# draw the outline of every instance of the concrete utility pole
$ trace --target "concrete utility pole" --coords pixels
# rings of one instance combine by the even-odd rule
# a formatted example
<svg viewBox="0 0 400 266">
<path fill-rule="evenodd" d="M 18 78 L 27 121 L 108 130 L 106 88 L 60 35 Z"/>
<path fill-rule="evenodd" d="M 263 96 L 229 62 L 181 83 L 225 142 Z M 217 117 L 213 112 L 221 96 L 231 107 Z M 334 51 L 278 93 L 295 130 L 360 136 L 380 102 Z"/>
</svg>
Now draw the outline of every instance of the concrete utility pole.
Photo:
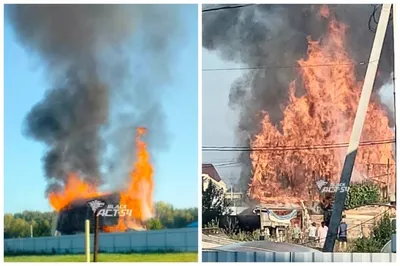
<svg viewBox="0 0 400 266">
<path fill-rule="evenodd" d="M 392 9 L 393 25 L 393 39 L 394 45 L 392 46 L 396 48 L 396 28 L 397 16 L 396 18 L 397 13 L 397 9 L 398 5 L 394 4 Z M 395 133 L 395 143 L 397 143 L 397 130 L 396 111 L 396 96 L 395 89 L 393 91 L 394 97 L 394 103 Z M 397 172 L 395 169 L 395 182 L 394 193 L 393 197 L 394 197 L 393 201 L 397 202 L 396 201 L 397 187 Z M 395 77 L 396 64 L 396 60 L 394 60 L 394 64 L 393 81 L 393 87 L 395 88 L 396 76 Z M 397 160 L 397 148 L 395 148 L 395 163 Z M 396 56 L 395 49 L 393 50 L 394 54 L 394 58 Z M 392 196 L 391 197 L 390 196 L 392 202 Z"/>
<path fill-rule="evenodd" d="M 367 111 L 375 79 L 384 39 L 391 9 L 392 4 L 383 4 L 371 52 L 366 74 L 356 115 L 354 122 L 351 136 L 341 176 L 340 181 L 340 185 L 347 187 L 349 186 L 354 164 Z M 324 252 L 333 252 L 339 225 L 341 220 L 345 202 L 347 195 L 347 191 L 343 191 L 339 189 L 336 193 L 335 200 L 331 217 L 327 237 L 323 249 Z"/>
</svg>

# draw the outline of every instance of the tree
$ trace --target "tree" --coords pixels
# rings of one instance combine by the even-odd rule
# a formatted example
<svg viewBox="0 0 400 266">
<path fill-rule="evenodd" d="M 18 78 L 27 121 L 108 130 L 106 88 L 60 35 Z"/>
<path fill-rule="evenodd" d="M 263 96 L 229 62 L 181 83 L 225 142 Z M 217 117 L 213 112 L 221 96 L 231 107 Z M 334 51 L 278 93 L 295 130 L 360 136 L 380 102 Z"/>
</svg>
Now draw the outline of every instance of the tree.
<svg viewBox="0 0 400 266">
<path fill-rule="evenodd" d="M 376 252 L 380 252 L 386 243 L 391 240 L 392 236 L 395 232 L 395 224 L 392 223 L 389 215 L 385 214 L 376 225 L 375 225 L 369 238 L 365 237 L 356 240 L 353 247 L 352 252 L 369 252 L 373 253 Z"/>
<path fill-rule="evenodd" d="M 11 214 L 5 214 L 4 219 L 5 223 L 4 232 L 4 237 L 7 238 L 30 237 L 31 233 L 31 225 L 33 230 L 33 235 L 37 237 L 46 236 L 52 236 L 52 226 L 57 218 L 57 212 L 39 212 L 25 211 L 21 213 Z"/>
<path fill-rule="evenodd" d="M 179 228 L 184 227 L 193 222 L 198 220 L 198 208 L 179 209 L 175 209 L 172 205 L 164 202 L 157 202 L 155 205 L 155 211 L 156 217 L 161 223 L 164 228 Z"/>
<path fill-rule="evenodd" d="M 6 215 L 5 217 L 4 238 L 18 238 L 29 237 L 30 235 L 30 226 L 28 222 L 20 218 L 15 218 L 14 216 L 10 215 Z"/>
<path fill-rule="evenodd" d="M 154 218 L 150 219 L 147 223 L 147 229 L 150 230 L 156 230 L 163 229 L 163 226 L 161 222 L 158 218 Z"/>
<path fill-rule="evenodd" d="M 380 190 L 378 186 L 372 183 L 366 182 L 362 182 L 364 183 L 358 183 L 350 185 L 349 188 L 348 194 L 345 203 L 345 209 L 351 209 L 359 207 L 364 205 L 378 203 L 380 200 Z"/>
<path fill-rule="evenodd" d="M 228 209 L 229 201 L 225 197 L 224 192 L 222 188 L 218 188 L 213 182 L 209 181 L 207 188 L 203 191 L 202 196 L 202 221 L 203 225 L 208 224 L 212 220 L 214 220 L 223 215 L 230 214 L 231 211 Z"/>
<path fill-rule="evenodd" d="M 53 235 L 56 225 L 58 215 L 57 212 L 25 211 L 21 213 L 9 214 L 4 214 L 4 238 L 13 238 L 30 237 L 31 233 L 31 224 L 33 229 L 33 236 L 36 237 L 49 236 Z M 198 209 L 196 208 L 176 209 L 170 204 L 163 202 L 157 202 L 155 205 L 155 217 L 146 222 L 148 230 L 153 230 L 165 228 L 179 228 L 184 227 L 193 222 L 198 220 Z"/>
</svg>

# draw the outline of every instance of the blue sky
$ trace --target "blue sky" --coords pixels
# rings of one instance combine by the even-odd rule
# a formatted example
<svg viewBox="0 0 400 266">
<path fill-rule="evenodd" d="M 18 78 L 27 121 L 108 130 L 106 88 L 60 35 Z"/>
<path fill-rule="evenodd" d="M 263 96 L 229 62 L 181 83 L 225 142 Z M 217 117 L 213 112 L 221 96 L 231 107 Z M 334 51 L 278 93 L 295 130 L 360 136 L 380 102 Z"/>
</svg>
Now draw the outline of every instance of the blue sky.
<svg viewBox="0 0 400 266">
<path fill-rule="evenodd" d="M 45 78 L 45 72 L 37 60 L 32 57 L 29 52 L 16 41 L 13 31 L 6 21 L 4 35 L 4 112 L 4 155 L 5 159 L 4 166 L 4 211 L 13 213 L 25 210 L 33 210 L 46 211 L 51 209 L 45 197 L 46 184 L 41 159 L 45 149 L 44 145 L 27 138 L 22 133 L 24 119 L 31 107 L 41 100 L 48 85 Z M 197 206 L 198 198 L 198 111 L 197 86 L 198 61 L 197 54 L 198 45 L 197 38 L 197 5 L 188 5 L 183 7 L 185 31 L 187 35 L 186 40 L 186 46 L 176 45 L 176 52 L 177 58 L 173 62 L 177 70 L 173 75 L 173 87 L 168 91 L 172 94 L 165 98 L 163 105 L 167 118 L 165 122 L 167 131 L 171 134 L 168 151 L 152 154 L 157 162 L 155 166 L 155 182 L 156 186 L 154 198 L 155 201 L 164 201 L 172 204 L 177 208 Z"/>
</svg>

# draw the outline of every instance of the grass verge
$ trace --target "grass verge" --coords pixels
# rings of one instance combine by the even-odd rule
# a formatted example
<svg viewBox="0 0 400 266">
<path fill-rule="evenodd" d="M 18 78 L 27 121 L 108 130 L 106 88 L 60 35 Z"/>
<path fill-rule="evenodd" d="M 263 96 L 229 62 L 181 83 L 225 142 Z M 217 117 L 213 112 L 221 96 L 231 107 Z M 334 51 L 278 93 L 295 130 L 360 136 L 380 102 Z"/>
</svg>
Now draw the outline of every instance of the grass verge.
<svg viewBox="0 0 400 266">
<path fill-rule="evenodd" d="M 99 253 L 98 258 L 99 262 L 198 262 L 198 253 L 192 253 L 186 252 L 188 253 L 134 253 L 130 254 L 114 253 Z M 4 261 L 7 262 L 85 262 L 85 254 L 74 254 L 72 255 L 6 255 L 4 257 Z M 91 254 L 91 259 L 93 259 L 93 254 Z"/>
</svg>

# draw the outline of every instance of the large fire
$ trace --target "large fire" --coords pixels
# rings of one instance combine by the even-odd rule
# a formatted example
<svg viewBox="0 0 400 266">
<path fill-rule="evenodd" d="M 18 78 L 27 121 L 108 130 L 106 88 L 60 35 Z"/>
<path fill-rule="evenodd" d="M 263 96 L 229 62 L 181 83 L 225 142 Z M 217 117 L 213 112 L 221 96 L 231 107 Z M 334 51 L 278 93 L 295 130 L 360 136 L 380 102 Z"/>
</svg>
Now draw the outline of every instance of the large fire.
<svg viewBox="0 0 400 266">
<path fill-rule="evenodd" d="M 146 132 L 146 128 L 138 128 L 136 139 L 137 160 L 134 165 L 129 177 L 129 182 L 125 190 L 120 192 L 120 205 L 125 205 L 128 209 L 132 210 L 132 216 L 120 216 L 118 225 L 110 227 L 103 228 L 103 230 L 108 232 L 125 231 L 129 229 L 141 230 L 145 229 L 142 223 L 152 217 L 153 213 L 153 191 L 154 187 L 153 176 L 153 168 L 150 162 L 150 155 L 147 149 L 146 143 L 141 138 Z M 55 210 L 59 211 L 73 201 L 80 199 L 87 199 L 103 195 L 108 193 L 102 193 L 98 191 L 96 186 L 91 185 L 84 182 L 75 174 L 70 174 L 68 181 L 62 192 L 52 193 L 49 196 L 50 203 Z"/>
<path fill-rule="evenodd" d="M 251 141 L 251 147 L 275 147 L 277 148 L 261 151 L 253 150 L 250 155 L 253 169 L 253 177 L 249 186 L 249 196 L 264 203 L 297 203 L 302 199 L 315 200 L 318 195 L 314 182 L 319 179 L 325 179 L 334 183 L 339 180 L 346 152 L 346 145 L 341 145 L 334 147 L 334 144 L 349 142 L 353 123 L 357 109 L 362 86 L 362 82 L 356 80 L 355 67 L 360 67 L 351 58 L 346 49 L 346 32 L 347 26 L 335 19 L 326 6 L 321 9 L 320 18 L 329 19 L 329 28 L 325 36 L 317 41 L 308 38 L 308 58 L 298 60 L 300 78 L 291 82 L 289 89 L 289 101 L 287 106 L 283 111 L 284 117 L 280 123 L 280 129 L 271 124 L 268 113 L 264 112 L 260 131 Z M 388 115 L 381 106 L 379 102 L 373 99 L 370 103 L 363 130 L 361 141 L 367 143 L 359 148 L 355 166 L 352 177 L 352 181 L 372 180 L 382 184 L 389 182 L 392 191 L 395 183 L 394 153 L 391 141 L 394 137 L 394 133 L 389 126 Z M 296 96 L 296 83 L 305 89 L 304 96 Z M 367 142 L 386 140 L 377 144 Z"/>
</svg>

